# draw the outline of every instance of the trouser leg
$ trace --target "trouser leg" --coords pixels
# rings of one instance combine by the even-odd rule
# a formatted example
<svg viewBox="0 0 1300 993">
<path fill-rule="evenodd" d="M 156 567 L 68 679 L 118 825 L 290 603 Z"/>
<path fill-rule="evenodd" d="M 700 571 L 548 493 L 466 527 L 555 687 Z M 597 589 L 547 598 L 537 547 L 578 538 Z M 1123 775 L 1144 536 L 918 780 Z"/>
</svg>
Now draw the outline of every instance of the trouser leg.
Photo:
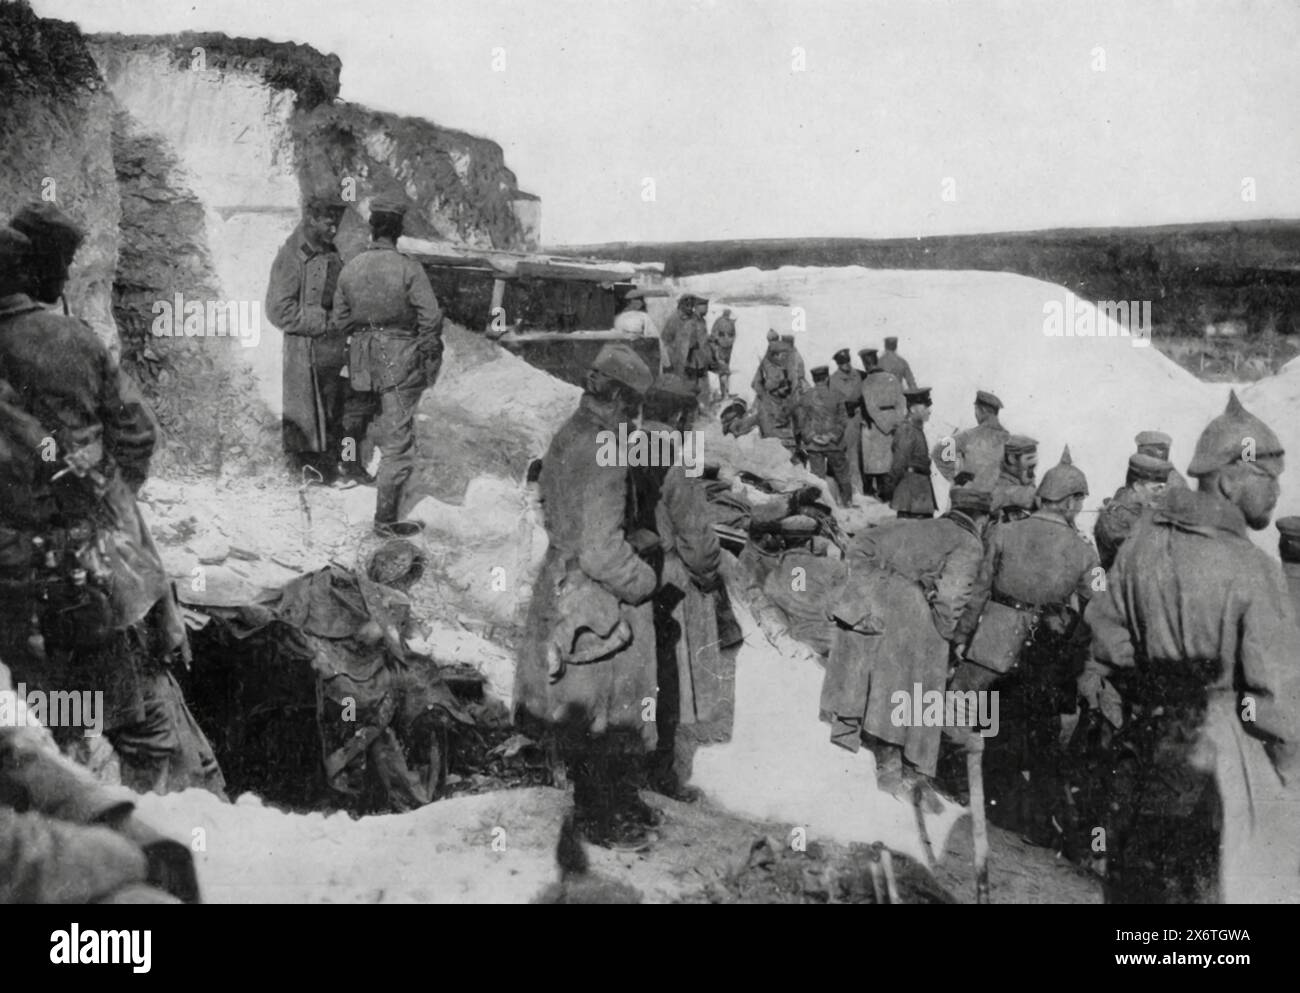
<svg viewBox="0 0 1300 993">
<path fill-rule="evenodd" d="M 374 393 L 354 391 L 349 384 L 345 388 L 341 428 L 342 464 L 347 475 L 359 476 L 363 474 L 365 466 L 369 463 L 373 448 L 368 436 L 368 428 L 375 415 L 378 397 Z"/>
<path fill-rule="evenodd" d="M 380 395 L 380 445 L 382 456 L 377 477 L 378 490 L 375 521 L 381 523 L 391 523 L 397 521 L 404 486 L 414 470 L 415 442 L 415 414 L 421 390 L 390 389 Z"/>
<path fill-rule="evenodd" d="M 848 454 L 843 450 L 837 450 L 826 454 L 830 475 L 834 480 L 838 489 L 838 498 L 841 505 L 847 507 L 852 505 L 852 489 Z"/>
<path fill-rule="evenodd" d="M 326 433 L 325 448 L 321 461 L 332 469 L 342 462 L 345 402 L 350 388 L 348 380 L 339 375 L 342 366 L 319 367 L 315 370 L 324 412 Z"/>
<path fill-rule="evenodd" d="M 144 716 L 142 720 L 106 732 L 119 757 L 123 784 L 139 792 L 164 793 L 197 786 L 224 797 L 225 782 L 210 744 L 191 713 L 173 674 L 167 666 L 150 666 L 143 677 Z"/>
</svg>

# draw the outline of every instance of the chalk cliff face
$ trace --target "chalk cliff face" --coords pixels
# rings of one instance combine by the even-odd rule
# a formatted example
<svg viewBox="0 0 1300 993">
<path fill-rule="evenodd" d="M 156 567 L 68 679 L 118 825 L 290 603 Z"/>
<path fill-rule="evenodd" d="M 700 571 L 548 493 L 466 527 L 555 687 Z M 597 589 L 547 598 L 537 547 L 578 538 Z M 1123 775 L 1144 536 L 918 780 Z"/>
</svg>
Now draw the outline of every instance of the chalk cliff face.
<svg viewBox="0 0 1300 993">
<path fill-rule="evenodd" d="M 145 388 L 164 430 L 163 462 L 210 471 L 268 463 L 279 457 L 276 425 L 280 410 L 281 337 L 264 319 L 253 337 L 156 337 L 159 309 L 181 301 L 261 309 L 273 255 L 298 224 L 303 193 L 333 188 L 350 204 L 338 240 L 345 261 L 365 246 L 369 199 L 378 191 L 404 193 L 411 202 L 408 234 L 485 248 L 536 248 L 540 225 L 540 201 L 520 189 L 497 144 L 422 120 L 386 114 L 338 101 L 340 60 L 305 46 L 198 33 L 161 37 L 83 36 L 74 25 L 38 18 L 25 3 L 0 2 L 0 187 L 0 212 L 5 216 L 45 193 L 91 231 L 74 265 L 68 295 L 73 312 L 89 321 Z"/>
<path fill-rule="evenodd" d="M 44 199 L 70 212 L 90 233 L 73 265 L 66 293 L 71 310 L 88 321 L 108 344 L 117 347 L 110 295 L 117 261 L 120 208 L 112 157 L 110 130 L 114 107 L 78 29 L 69 23 L 39 19 L 26 4 L 0 3 L 0 217 L 6 220 L 21 206 Z"/>
</svg>

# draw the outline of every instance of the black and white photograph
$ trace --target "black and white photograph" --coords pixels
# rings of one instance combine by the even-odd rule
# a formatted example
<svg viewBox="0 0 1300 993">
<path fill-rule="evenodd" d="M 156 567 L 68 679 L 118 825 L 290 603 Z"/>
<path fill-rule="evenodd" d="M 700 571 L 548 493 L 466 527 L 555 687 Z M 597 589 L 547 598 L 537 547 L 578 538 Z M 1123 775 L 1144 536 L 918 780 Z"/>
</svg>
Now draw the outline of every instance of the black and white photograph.
<svg viewBox="0 0 1300 993">
<path fill-rule="evenodd" d="M 1229 972 L 1265 960 L 1238 905 L 1300 904 L 1300 483 L 1286 465 L 1300 454 L 1300 3 L 1280 0 L 0 0 L 0 903 L 88 908 L 42 920 L 36 968 L 100 965 L 149 972 L 149 930 L 188 918 L 175 905 L 334 905 L 339 924 L 355 905 L 743 904 L 1095 905 L 1089 963 L 1119 973 L 1149 964 Z M 1190 930 L 1165 907 L 1220 905 Z"/>
</svg>

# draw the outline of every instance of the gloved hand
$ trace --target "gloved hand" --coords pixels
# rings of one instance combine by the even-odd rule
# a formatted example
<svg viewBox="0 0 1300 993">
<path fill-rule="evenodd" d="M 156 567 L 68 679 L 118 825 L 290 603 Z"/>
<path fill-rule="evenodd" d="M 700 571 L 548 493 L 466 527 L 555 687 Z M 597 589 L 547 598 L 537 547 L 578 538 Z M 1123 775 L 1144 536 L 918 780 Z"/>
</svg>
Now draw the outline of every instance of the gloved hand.
<svg viewBox="0 0 1300 993">
<path fill-rule="evenodd" d="M 139 846 L 147 859 L 147 881 L 186 903 L 195 904 L 201 903 L 200 891 L 192 854 L 186 845 L 162 835 L 134 816 L 129 816 L 116 827 L 119 833 Z"/>
<path fill-rule="evenodd" d="M 324 308 L 319 305 L 308 305 L 303 308 L 301 319 L 301 333 L 313 338 L 324 336 L 328 328 L 328 316 Z"/>
</svg>

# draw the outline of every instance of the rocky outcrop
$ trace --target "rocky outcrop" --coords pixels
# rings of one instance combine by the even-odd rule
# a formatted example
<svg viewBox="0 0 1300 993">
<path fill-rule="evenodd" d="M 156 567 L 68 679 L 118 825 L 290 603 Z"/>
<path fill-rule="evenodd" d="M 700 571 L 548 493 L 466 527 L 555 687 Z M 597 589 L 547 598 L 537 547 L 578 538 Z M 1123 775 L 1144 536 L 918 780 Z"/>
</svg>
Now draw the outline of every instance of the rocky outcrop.
<svg viewBox="0 0 1300 993">
<path fill-rule="evenodd" d="M 117 262 L 120 209 L 111 150 L 110 128 L 114 107 L 83 37 L 75 25 L 38 18 L 25 3 L 0 3 L 0 216 L 5 222 L 22 205 L 43 199 L 56 204 L 78 220 L 90 232 L 73 265 L 66 295 L 72 312 L 88 321 L 108 345 L 118 347 L 112 311 L 112 287 Z"/>
<path fill-rule="evenodd" d="M 345 260 L 364 248 L 369 199 L 378 191 L 403 193 L 410 202 L 408 234 L 479 248 L 518 249 L 536 246 L 541 219 L 538 198 L 520 190 L 496 143 L 418 119 L 377 112 L 338 100 L 341 61 L 304 45 L 191 33 L 163 37 L 85 36 L 72 24 L 38 18 L 25 2 L 0 2 L 0 212 L 7 216 L 25 203 L 44 198 L 64 208 L 90 231 L 74 264 L 68 289 L 70 310 L 89 321 L 144 388 L 161 426 L 160 465 L 207 472 L 265 466 L 279 457 L 278 419 L 281 403 L 281 335 L 263 319 L 254 336 L 213 336 L 211 315 L 230 305 L 259 318 L 274 254 L 298 223 L 303 192 L 336 188 L 350 204 L 338 237 Z M 179 306 L 195 303 L 205 312 L 199 334 L 190 334 Z M 171 324 L 174 336 L 158 337 L 158 320 Z"/>
</svg>

